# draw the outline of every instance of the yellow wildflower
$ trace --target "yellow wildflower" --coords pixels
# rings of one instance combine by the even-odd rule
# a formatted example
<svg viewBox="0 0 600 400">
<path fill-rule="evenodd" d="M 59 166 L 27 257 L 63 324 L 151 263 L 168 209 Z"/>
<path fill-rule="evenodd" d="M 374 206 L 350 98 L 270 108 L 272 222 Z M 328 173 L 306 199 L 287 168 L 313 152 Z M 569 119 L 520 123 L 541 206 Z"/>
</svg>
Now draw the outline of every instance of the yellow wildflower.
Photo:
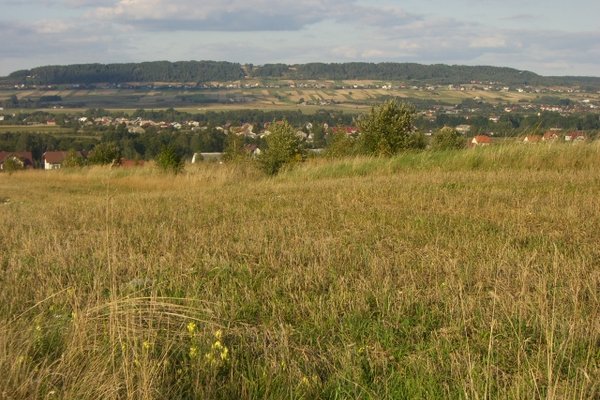
<svg viewBox="0 0 600 400">
<path fill-rule="evenodd" d="M 220 341 L 222 338 L 222 332 L 220 329 L 218 330 L 214 333 L 215 338 Z"/>
<path fill-rule="evenodd" d="M 224 347 L 220 354 L 221 360 L 226 361 L 228 357 L 228 348 L 226 347 Z"/>
<path fill-rule="evenodd" d="M 194 334 L 195 331 L 197 326 L 196 325 L 194 322 L 189 322 L 187 325 L 187 329 L 190 334 Z"/>
<path fill-rule="evenodd" d="M 196 358 L 198 354 L 198 348 L 195 346 L 191 346 L 189 350 L 189 354 L 190 358 Z"/>
</svg>

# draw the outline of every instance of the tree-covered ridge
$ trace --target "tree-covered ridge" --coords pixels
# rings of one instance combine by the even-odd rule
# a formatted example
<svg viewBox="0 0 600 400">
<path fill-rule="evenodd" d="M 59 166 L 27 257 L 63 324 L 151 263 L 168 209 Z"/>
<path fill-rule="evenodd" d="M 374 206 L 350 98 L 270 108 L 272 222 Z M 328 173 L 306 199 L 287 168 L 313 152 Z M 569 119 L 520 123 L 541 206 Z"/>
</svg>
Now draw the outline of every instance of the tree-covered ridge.
<svg viewBox="0 0 600 400">
<path fill-rule="evenodd" d="M 46 66 L 13 72 L 8 76 L 8 80 L 34 84 L 80 84 L 107 83 L 136 82 L 193 82 L 226 81 L 238 80 L 243 77 L 243 72 L 240 64 L 236 63 L 211 61 L 186 61 L 178 62 L 158 61 L 156 62 L 128 63 L 124 64 L 80 64 L 61 66 Z"/>
<path fill-rule="evenodd" d="M 276 73 L 276 76 L 300 79 L 330 79 L 334 80 L 353 79 L 416 80 L 423 81 L 430 81 L 440 83 L 451 83 L 475 81 L 489 81 L 516 82 L 524 84 L 532 83 L 544 78 L 534 73 L 504 67 L 447 65 L 441 64 L 425 65 L 414 63 L 376 63 L 354 62 L 350 63 L 312 63 L 289 66 L 284 70 L 281 64 L 269 64 L 255 69 L 255 75 L 264 77 L 263 69 L 271 73 Z"/>
<path fill-rule="evenodd" d="M 474 81 L 483 82 L 497 82 L 509 85 L 588 85 L 600 87 L 600 77 L 575 77 L 571 76 L 559 77 L 550 77 L 542 76 L 532 72 L 506 67 L 454 65 L 437 64 L 428 65 L 413 63 L 395 63 L 391 62 L 377 63 L 353 62 L 350 63 L 311 63 L 285 66 L 284 64 L 267 64 L 253 69 L 253 75 L 259 77 L 275 77 L 295 79 L 361 80 L 388 80 L 419 81 L 440 84 L 449 84 L 466 83 Z"/>
<path fill-rule="evenodd" d="M 257 66 L 250 64 L 242 65 L 238 63 L 211 61 L 183 61 L 177 62 L 158 61 L 151 62 L 116 64 L 80 64 L 61 66 L 46 66 L 13 72 L 3 80 L 21 84 L 83 84 L 139 82 L 186 82 L 235 81 L 245 77 L 264 79 L 333 80 L 380 80 L 425 82 L 433 84 L 456 84 L 473 82 L 496 82 L 508 85 L 555 85 L 600 87 L 600 77 L 545 77 L 529 71 L 524 71 L 506 67 L 451 65 L 440 64 L 428 65 L 413 63 L 395 63 L 391 62 L 377 63 L 358 62 L 342 63 L 313 63 L 289 65 L 280 63 Z"/>
</svg>

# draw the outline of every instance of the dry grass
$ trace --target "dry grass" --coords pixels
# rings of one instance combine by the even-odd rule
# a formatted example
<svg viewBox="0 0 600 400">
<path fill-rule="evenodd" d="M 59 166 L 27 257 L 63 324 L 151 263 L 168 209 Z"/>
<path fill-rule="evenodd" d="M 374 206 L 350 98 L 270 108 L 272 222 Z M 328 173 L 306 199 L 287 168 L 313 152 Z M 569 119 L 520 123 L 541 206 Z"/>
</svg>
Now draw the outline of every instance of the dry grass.
<svg viewBox="0 0 600 400">
<path fill-rule="evenodd" d="M 427 398 L 594 399 L 600 395 L 600 303 L 600 234 L 600 150 L 590 146 L 489 149 L 482 151 L 407 155 L 391 159 L 357 159 L 325 162 L 317 160 L 270 180 L 250 168 L 207 164 L 175 177 L 161 175 L 151 168 L 117 171 L 99 168 L 52 173 L 30 172 L 0 175 L 0 342 L 0 398 L 144 398 Z"/>
</svg>

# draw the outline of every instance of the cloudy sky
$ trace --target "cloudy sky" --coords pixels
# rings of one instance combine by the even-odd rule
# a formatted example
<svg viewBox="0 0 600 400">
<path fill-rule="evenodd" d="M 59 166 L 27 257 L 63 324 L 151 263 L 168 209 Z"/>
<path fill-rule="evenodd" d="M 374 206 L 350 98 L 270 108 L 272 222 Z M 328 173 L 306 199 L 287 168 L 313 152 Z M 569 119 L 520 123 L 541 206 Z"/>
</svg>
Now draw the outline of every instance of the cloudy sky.
<svg viewBox="0 0 600 400">
<path fill-rule="evenodd" d="M 369 61 L 382 61 L 507 66 L 529 70 L 545 75 L 583 75 L 600 76 L 600 0 L 370 0 L 12 0 L 0 0 L 0 76 L 15 70 L 43 65 L 97 62 L 129 62 L 163 60 L 215 60 L 257 64 L 281 62 L 287 63 Z"/>
</svg>

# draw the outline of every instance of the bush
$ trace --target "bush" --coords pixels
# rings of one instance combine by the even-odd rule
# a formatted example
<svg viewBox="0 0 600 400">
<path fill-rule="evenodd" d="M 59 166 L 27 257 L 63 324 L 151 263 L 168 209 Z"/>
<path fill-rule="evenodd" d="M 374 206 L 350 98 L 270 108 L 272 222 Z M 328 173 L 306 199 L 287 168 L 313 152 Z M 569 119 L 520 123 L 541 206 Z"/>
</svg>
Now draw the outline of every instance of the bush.
<svg viewBox="0 0 600 400">
<path fill-rule="evenodd" d="M 162 171 L 177 174 L 183 171 L 184 165 L 184 161 L 182 157 L 176 150 L 173 146 L 167 146 L 162 149 L 155 160 L 157 165 Z"/>
<path fill-rule="evenodd" d="M 356 143 L 355 139 L 344 132 L 337 132 L 330 135 L 327 147 L 325 151 L 325 156 L 331 158 L 337 158 L 342 157 L 351 156 L 356 154 Z"/>
<path fill-rule="evenodd" d="M 357 124 L 361 133 L 360 140 L 360 146 L 362 151 L 370 155 L 392 155 L 397 153 L 401 150 L 407 149 L 424 148 L 425 146 L 423 135 L 417 133 L 414 126 L 415 110 L 413 106 L 403 103 L 398 103 L 394 100 L 390 100 L 380 105 L 372 108 L 369 114 L 362 115 Z"/>
<path fill-rule="evenodd" d="M 103 142 L 96 145 L 90 155 L 89 160 L 90 164 L 102 164 L 100 165 L 109 164 L 120 161 L 121 156 L 121 151 L 117 143 L 113 142 Z"/>
<path fill-rule="evenodd" d="M 464 137 L 459 133 L 455 130 L 449 127 L 445 127 L 441 129 L 433 136 L 431 144 L 431 148 L 436 150 L 440 150 L 459 149 L 465 147 L 466 141 Z"/>
<path fill-rule="evenodd" d="M 3 170 L 8 173 L 11 174 L 16 171 L 25 169 L 24 163 L 16 157 L 8 157 L 4 162 L 3 166 Z"/>
<path fill-rule="evenodd" d="M 69 150 L 62 164 L 63 169 L 64 168 L 81 167 L 85 165 L 85 161 L 81 154 L 77 152 L 74 150 Z"/>
<path fill-rule="evenodd" d="M 245 141 L 243 136 L 239 136 L 234 133 L 230 132 L 227 137 L 225 141 L 225 147 L 223 156 L 223 160 L 227 162 L 245 161 L 248 157 L 247 153 L 244 151 L 244 147 Z"/>
<path fill-rule="evenodd" d="M 270 175 L 276 175 L 284 165 L 304 160 L 304 154 L 302 146 L 302 141 L 296 134 L 295 130 L 286 120 L 281 123 L 273 123 L 270 128 L 271 132 L 265 139 L 266 147 L 265 151 L 260 154 L 258 158 L 259 165 L 264 172 Z"/>
</svg>

